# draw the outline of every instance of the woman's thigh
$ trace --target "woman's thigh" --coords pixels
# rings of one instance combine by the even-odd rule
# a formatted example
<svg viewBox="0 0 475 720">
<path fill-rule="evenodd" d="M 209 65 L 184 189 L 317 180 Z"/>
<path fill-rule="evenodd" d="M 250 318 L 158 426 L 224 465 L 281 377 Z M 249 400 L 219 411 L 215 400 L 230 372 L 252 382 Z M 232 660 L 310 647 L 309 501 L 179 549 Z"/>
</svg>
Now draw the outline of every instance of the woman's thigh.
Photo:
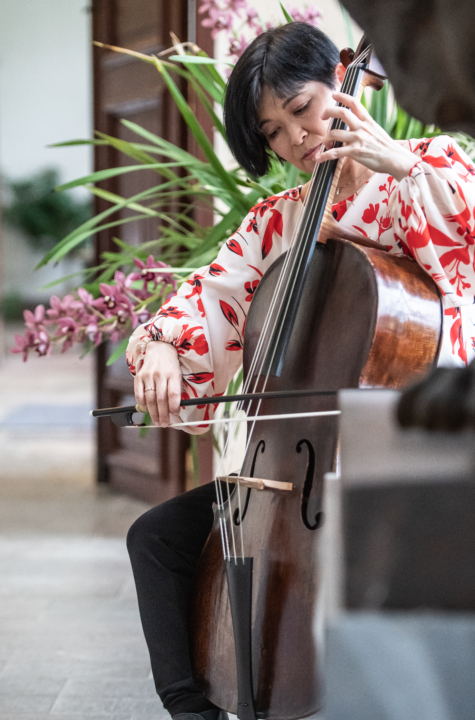
<svg viewBox="0 0 475 720">
<path fill-rule="evenodd" d="M 179 573 L 194 569 L 213 525 L 214 518 L 213 505 L 216 501 L 215 483 L 211 482 L 187 492 L 151 509 L 136 520 L 130 529 L 127 538 L 127 545 L 132 559 L 149 558 L 159 562 L 162 567 Z"/>
</svg>

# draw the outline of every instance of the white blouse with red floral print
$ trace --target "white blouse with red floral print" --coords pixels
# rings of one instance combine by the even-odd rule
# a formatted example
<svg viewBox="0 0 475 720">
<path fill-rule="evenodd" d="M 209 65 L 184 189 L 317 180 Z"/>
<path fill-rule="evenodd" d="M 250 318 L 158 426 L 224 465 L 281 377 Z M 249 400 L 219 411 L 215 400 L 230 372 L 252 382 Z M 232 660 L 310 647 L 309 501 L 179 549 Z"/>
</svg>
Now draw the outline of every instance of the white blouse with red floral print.
<svg viewBox="0 0 475 720">
<path fill-rule="evenodd" d="M 439 364 L 457 366 L 468 364 L 475 356 L 475 166 L 451 137 L 440 136 L 432 139 L 408 141 L 406 145 L 419 159 L 405 178 L 398 183 L 392 176 L 376 173 L 354 196 L 333 205 L 333 214 L 341 224 L 389 247 L 392 254 L 413 257 L 438 285 L 443 298 L 444 316 L 443 339 Z M 301 209 L 300 188 L 295 188 L 269 198 L 252 208 L 239 228 L 220 250 L 215 262 L 194 272 L 171 299 L 163 305 L 155 317 L 136 329 L 130 339 L 126 355 L 131 374 L 135 374 L 141 367 L 149 340 L 160 340 L 173 344 L 177 349 L 183 377 L 183 398 L 222 395 L 241 364 L 245 321 L 254 292 L 267 269 L 289 246 Z M 181 421 L 203 421 L 203 426 L 189 428 L 189 432 L 204 433 L 216 406 L 208 405 L 181 409 Z"/>
</svg>

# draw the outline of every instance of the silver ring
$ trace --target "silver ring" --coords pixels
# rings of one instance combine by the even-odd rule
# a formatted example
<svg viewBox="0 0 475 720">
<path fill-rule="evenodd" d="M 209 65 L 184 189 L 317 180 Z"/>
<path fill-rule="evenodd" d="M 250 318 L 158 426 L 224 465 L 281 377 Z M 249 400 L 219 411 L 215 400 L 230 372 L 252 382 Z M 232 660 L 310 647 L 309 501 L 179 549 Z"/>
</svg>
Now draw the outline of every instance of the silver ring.
<svg viewBox="0 0 475 720">
<path fill-rule="evenodd" d="M 149 388 L 145 389 L 145 392 L 149 391 L 153 391 L 156 392 L 156 389 L 154 388 Z"/>
</svg>

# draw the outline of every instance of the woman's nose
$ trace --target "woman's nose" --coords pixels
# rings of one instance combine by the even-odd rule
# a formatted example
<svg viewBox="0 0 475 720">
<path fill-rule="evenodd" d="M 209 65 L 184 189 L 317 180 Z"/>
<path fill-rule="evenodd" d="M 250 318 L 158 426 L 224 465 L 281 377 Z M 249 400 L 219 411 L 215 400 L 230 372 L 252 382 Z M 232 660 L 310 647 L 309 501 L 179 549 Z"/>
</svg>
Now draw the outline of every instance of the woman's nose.
<svg viewBox="0 0 475 720">
<path fill-rule="evenodd" d="M 296 126 L 291 128 L 291 138 L 292 144 L 297 145 L 301 145 L 304 141 L 308 134 L 306 130 L 300 126 Z"/>
</svg>

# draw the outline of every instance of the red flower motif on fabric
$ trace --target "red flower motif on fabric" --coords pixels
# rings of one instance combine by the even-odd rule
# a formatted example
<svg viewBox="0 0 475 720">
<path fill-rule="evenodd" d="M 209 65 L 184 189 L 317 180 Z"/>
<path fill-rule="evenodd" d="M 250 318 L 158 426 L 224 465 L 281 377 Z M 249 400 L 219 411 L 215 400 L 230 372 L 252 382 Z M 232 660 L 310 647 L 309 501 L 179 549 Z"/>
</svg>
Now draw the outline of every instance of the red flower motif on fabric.
<svg viewBox="0 0 475 720">
<path fill-rule="evenodd" d="M 193 296 L 197 296 L 196 303 L 197 303 L 197 307 L 202 317 L 205 317 L 205 312 L 203 304 L 200 296 L 202 292 L 202 280 L 205 276 L 203 274 L 195 273 L 188 279 L 187 284 L 192 286 L 192 290 L 190 294 L 185 296 L 185 299 L 189 299 L 193 297 Z"/>
<path fill-rule="evenodd" d="M 195 385 L 201 385 L 211 381 L 214 379 L 214 372 L 198 372 L 200 373 L 183 374 L 183 379 L 184 389 L 182 393 L 182 399 L 189 399 L 191 395 L 194 397 L 198 397 L 198 392 L 194 386 Z M 212 383 L 212 387 L 214 390 L 214 383 Z"/>
<path fill-rule="evenodd" d="M 177 350 L 178 354 L 184 354 L 192 350 L 196 353 L 201 356 L 205 355 L 209 350 L 207 341 L 201 326 L 195 326 L 183 325 L 182 330 L 178 338 L 173 343 Z"/>
<path fill-rule="evenodd" d="M 220 300 L 220 304 L 221 310 L 224 316 L 236 332 L 237 339 L 228 341 L 225 349 L 233 351 L 243 349 L 243 338 L 246 318 L 246 314 L 238 301 L 233 297 L 236 301 L 244 315 L 244 321 L 242 333 L 239 330 L 239 322 L 237 314 L 230 304 L 223 300 Z"/>
<path fill-rule="evenodd" d="M 264 234 L 261 248 L 263 261 L 268 256 L 273 246 L 273 236 L 275 231 L 282 238 L 283 228 L 283 222 L 282 213 L 277 210 L 273 209 L 271 211 L 271 216 L 268 221 Z"/>
<path fill-rule="evenodd" d="M 257 221 L 255 215 L 252 215 L 249 219 L 249 221 L 246 230 L 248 232 L 253 232 L 258 235 L 258 228 Z"/>
<path fill-rule="evenodd" d="M 235 327 L 239 327 L 239 322 L 236 313 L 230 304 L 223 300 L 220 300 L 220 306 L 224 316 L 229 323 Z"/>
<path fill-rule="evenodd" d="M 427 246 L 431 239 L 427 225 L 420 223 L 417 230 L 413 228 L 408 228 L 405 234 L 409 247 L 413 250 L 422 248 Z"/>
<path fill-rule="evenodd" d="M 216 263 L 214 263 L 210 265 L 208 270 L 210 275 L 214 276 L 218 276 L 222 273 L 224 273 L 228 272 L 221 266 Z"/>
<path fill-rule="evenodd" d="M 333 204 L 332 207 L 332 215 L 336 221 L 340 221 L 345 214 L 348 208 L 348 203 L 354 198 L 354 194 L 346 199 Z"/>
<path fill-rule="evenodd" d="M 446 168 L 451 169 L 451 164 L 447 160 L 442 157 L 438 157 L 429 155 L 424 156 L 424 161 L 432 167 L 437 168 Z"/>
<path fill-rule="evenodd" d="M 425 156 L 433 139 L 434 138 L 430 138 L 432 139 L 424 140 L 418 144 L 414 150 L 414 154 L 415 153 L 419 152 L 421 157 Z"/>
<path fill-rule="evenodd" d="M 161 308 L 157 314 L 156 318 L 167 317 L 172 317 L 177 319 L 184 317 L 190 317 L 185 311 L 179 309 L 179 307 L 166 305 Z"/>
<path fill-rule="evenodd" d="M 226 350 L 233 351 L 239 351 L 243 349 L 243 345 L 241 340 L 232 340 L 228 342 L 226 346 Z"/>
<path fill-rule="evenodd" d="M 252 210 L 255 215 L 260 215 L 260 217 L 263 217 L 265 212 L 269 209 L 274 207 L 277 202 L 282 198 L 278 196 L 271 196 L 255 206 Z"/>
<path fill-rule="evenodd" d="M 391 196 L 396 189 L 396 185 L 393 185 L 394 181 L 394 177 L 388 176 L 387 182 L 379 186 L 379 191 L 384 193 L 388 196 L 386 198 L 382 199 L 382 203 L 388 206 L 389 204 L 389 200 Z"/>
<path fill-rule="evenodd" d="M 226 247 L 232 252 L 242 257 L 243 253 L 242 249 L 240 245 L 237 241 L 232 238 L 230 238 L 226 243 Z"/>
<path fill-rule="evenodd" d="M 444 314 L 447 316 L 451 316 L 454 320 L 450 330 L 450 338 L 452 346 L 452 352 L 455 356 L 456 351 L 455 348 L 458 344 L 458 349 L 457 354 L 466 365 L 468 361 L 466 349 L 463 341 L 462 328 L 462 320 L 460 308 L 449 308 L 444 310 Z"/>
<path fill-rule="evenodd" d="M 299 201 L 300 197 L 300 192 L 298 188 L 294 188 L 287 191 L 281 195 L 275 195 L 268 198 L 263 201 L 255 206 L 254 206 L 253 210 L 256 215 L 259 214 L 262 218 L 265 212 L 269 209 L 274 207 L 278 201 L 282 199 L 294 201 Z"/>
<path fill-rule="evenodd" d="M 202 384 L 208 382 L 214 378 L 214 373 L 210 372 L 201 372 L 197 373 L 188 374 L 185 376 L 188 382 L 195 384 Z"/>
<path fill-rule="evenodd" d="M 465 242 L 470 246 L 475 245 L 475 227 L 472 218 L 472 212 L 469 207 L 462 189 L 457 182 L 456 184 L 458 193 L 465 206 L 464 210 L 462 212 L 455 215 L 450 214 L 442 216 L 450 222 L 454 222 L 458 224 L 457 233 L 464 238 Z M 457 244 L 450 242 L 445 242 L 442 244 Z"/>
<path fill-rule="evenodd" d="M 253 298 L 253 296 L 259 284 L 260 280 L 253 280 L 255 281 L 245 283 L 245 291 L 248 293 L 245 299 L 247 302 L 251 302 Z"/>
<path fill-rule="evenodd" d="M 404 200 L 402 198 L 400 192 L 398 195 L 398 199 L 399 201 L 401 214 L 407 222 L 413 211 L 412 208 L 410 204 L 406 204 Z"/>
<path fill-rule="evenodd" d="M 474 176 L 475 174 L 475 166 L 471 163 L 467 163 L 458 152 L 455 148 L 453 144 L 450 144 L 444 151 L 449 159 L 450 159 L 453 166 L 457 162 L 461 164 L 466 170 L 468 174 Z"/>
<path fill-rule="evenodd" d="M 248 267 L 249 267 L 254 270 L 254 271 L 258 273 L 258 274 L 261 278 L 263 277 L 263 273 L 257 268 L 249 264 L 248 263 Z"/>
<path fill-rule="evenodd" d="M 149 325 L 145 326 L 145 329 L 149 332 L 152 339 L 152 340 L 157 341 L 162 341 L 163 339 L 163 334 L 161 329 L 156 327 L 155 326 L 153 322 L 152 321 Z"/>
<path fill-rule="evenodd" d="M 377 219 L 377 215 L 379 210 L 379 202 L 375 205 L 371 203 L 367 209 L 363 212 L 362 218 L 363 222 L 367 224 L 371 224 Z"/>
</svg>

